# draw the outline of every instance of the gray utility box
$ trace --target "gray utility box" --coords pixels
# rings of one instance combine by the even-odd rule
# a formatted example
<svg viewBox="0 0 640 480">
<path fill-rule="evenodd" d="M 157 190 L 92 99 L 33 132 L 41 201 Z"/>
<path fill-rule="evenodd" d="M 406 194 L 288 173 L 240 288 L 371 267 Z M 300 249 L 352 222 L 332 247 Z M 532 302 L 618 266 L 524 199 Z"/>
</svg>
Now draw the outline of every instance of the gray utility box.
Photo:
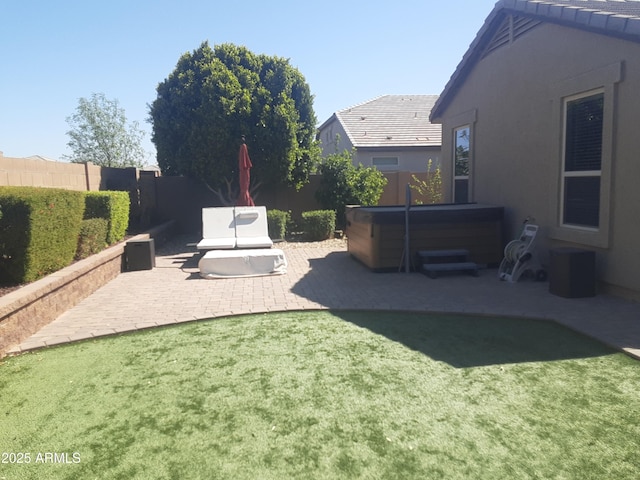
<svg viewBox="0 0 640 480">
<path fill-rule="evenodd" d="M 576 248 L 558 248 L 550 250 L 549 289 L 550 293 L 561 297 L 572 298 L 592 297 L 596 295 L 595 256 L 595 252 Z"/>
<path fill-rule="evenodd" d="M 154 239 L 150 239 L 129 241 L 125 244 L 125 267 L 127 272 L 128 271 L 149 270 L 155 268 L 155 254 Z"/>
</svg>

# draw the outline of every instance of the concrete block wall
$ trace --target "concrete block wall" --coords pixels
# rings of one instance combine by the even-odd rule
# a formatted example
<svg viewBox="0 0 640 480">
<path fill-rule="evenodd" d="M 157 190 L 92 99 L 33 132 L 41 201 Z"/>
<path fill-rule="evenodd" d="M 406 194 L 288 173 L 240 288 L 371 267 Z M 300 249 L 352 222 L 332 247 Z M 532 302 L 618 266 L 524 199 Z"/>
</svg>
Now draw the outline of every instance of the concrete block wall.
<svg viewBox="0 0 640 480">
<path fill-rule="evenodd" d="M 11 347 L 25 340 L 66 311 L 74 306 L 120 274 L 123 269 L 125 241 L 108 248 L 101 252 L 71 265 L 44 278 L 24 286 L 0 298 L 0 358 L 2 358 Z M 143 234 L 138 235 L 127 240 L 132 241 L 153 238 L 160 243 L 165 240 L 173 226 L 172 221 Z"/>
</svg>

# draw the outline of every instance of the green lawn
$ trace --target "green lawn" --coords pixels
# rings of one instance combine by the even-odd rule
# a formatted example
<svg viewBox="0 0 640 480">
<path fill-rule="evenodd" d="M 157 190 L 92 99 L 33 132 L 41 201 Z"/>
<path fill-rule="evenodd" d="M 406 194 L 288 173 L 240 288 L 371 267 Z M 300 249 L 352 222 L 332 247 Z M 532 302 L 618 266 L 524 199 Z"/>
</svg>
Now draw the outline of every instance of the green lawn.
<svg viewBox="0 0 640 480">
<path fill-rule="evenodd" d="M 0 479 L 200 479 L 376 478 L 385 479 L 637 479 L 640 466 L 638 447 L 640 436 L 640 363 L 554 324 L 518 319 L 369 312 L 289 312 L 218 319 L 70 345 L 3 360 L 0 366 L 0 446 L 3 453 Z"/>
</svg>

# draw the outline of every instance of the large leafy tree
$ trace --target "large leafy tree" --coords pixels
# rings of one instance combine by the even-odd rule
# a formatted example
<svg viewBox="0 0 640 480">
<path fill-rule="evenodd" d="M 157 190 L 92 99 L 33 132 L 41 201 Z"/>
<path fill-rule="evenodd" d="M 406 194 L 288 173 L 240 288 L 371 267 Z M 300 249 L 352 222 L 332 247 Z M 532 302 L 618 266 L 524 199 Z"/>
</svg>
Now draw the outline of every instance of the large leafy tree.
<svg viewBox="0 0 640 480">
<path fill-rule="evenodd" d="M 182 55 L 174 71 L 157 88 L 157 97 L 150 106 L 150 119 L 153 125 L 152 140 L 156 146 L 158 163 L 164 175 L 184 175 L 199 178 L 215 190 L 236 180 L 238 172 L 238 151 L 244 136 L 253 165 L 252 184 L 289 185 L 300 187 L 306 182 L 319 154 L 319 148 L 314 138 L 316 119 L 313 109 L 313 98 L 303 75 L 284 58 L 254 54 L 244 47 L 227 44 L 217 46 L 213 49 L 205 42 L 193 52 Z"/>
<path fill-rule="evenodd" d="M 64 158 L 74 163 L 91 162 L 99 166 L 112 167 L 142 167 L 145 162 L 145 153 L 142 143 L 144 132 L 138 128 L 137 121 L 128 125 L 124 109 L 120 107 L 118 100 L 110 100 L 102 93 L 95 93 L 89 98 L 80 98 L 75 113 L 66 119 L 71 128 L 67 133 L 70 138 L 68 145 L 72 151 L 72 155 L 65 155 Z"/>
</svg>

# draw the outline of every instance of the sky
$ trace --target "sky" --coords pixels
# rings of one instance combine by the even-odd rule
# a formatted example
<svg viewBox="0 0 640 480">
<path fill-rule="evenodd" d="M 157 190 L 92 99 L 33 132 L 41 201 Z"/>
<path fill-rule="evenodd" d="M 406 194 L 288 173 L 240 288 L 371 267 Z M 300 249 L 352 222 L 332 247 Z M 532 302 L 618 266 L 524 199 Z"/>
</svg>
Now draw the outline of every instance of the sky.
<svg viewBox="0 0 640 480">
<path fill-rule="evenodd" d="M 59 160 L 70 154 L 67 118 L 74 114 L 80 98 L 90 98 L 93 93 L 102 93 L 110 100 L 117 100 L 129 123 L 136 122 L 146 134 L 143 143 L 149 165 L 155 165 L 155 149 L 151 141 L 152 126 L 149 122 L 149 106 L 156 97 L 156 86 L 171 74 L 182 54 L 195 50 L 206 40 L 212 46 L 227 43 L 245 46 L 254 53 L 287 58 L 304 76 L 314 97 L 314 109 L 320 125 L 335 112 L 386 94 L 440 94 L 495 4 L 495 0 L 368 0 L 324 0 L 316 3 L 293 0 L 247 0 L 243 2 L 204 0 L 0 0 L 0 150 L 8 157 L 25 157 L 37 155 Z"/>
</svg>

